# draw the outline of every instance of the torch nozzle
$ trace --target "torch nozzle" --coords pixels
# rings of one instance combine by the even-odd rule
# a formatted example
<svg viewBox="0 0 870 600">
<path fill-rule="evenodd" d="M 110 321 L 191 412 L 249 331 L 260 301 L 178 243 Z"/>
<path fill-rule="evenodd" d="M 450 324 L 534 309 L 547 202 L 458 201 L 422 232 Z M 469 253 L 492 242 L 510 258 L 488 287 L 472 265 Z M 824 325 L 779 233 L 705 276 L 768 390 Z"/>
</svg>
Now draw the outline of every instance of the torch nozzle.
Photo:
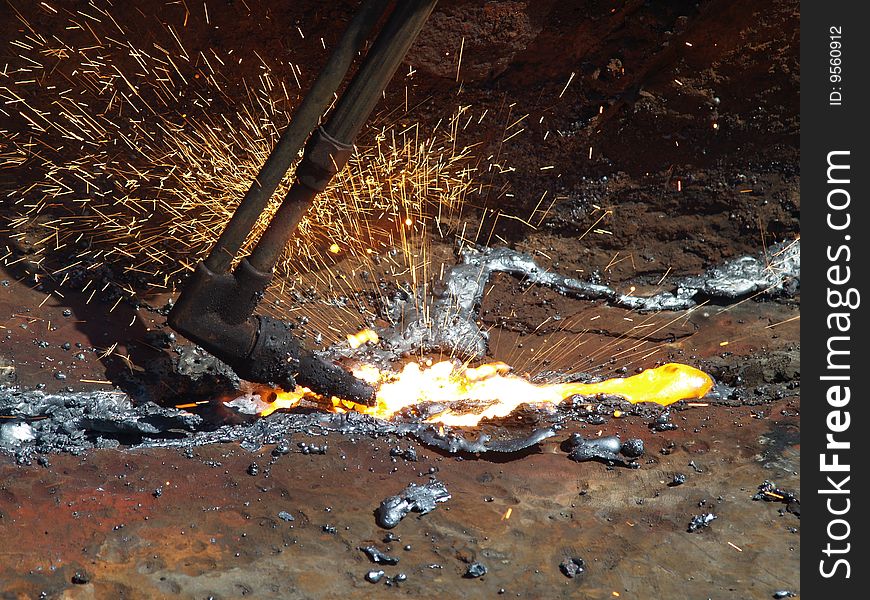
<svg viewBox="0 0 870 600">
<path fill-rule="evenodd" d="M 323 396 L 335 396 L 366 405 L 375 405 L 375 393 L 373 389 L 337 365 L 318 356 L 303 346 L 294 335 L 292 325 L 271 317 L 251 314 L 271 278 L 271 273 L 257 270 L 243 259 L 234 273 L 214 273 L 203 264 L 199 265 L 169 316 L 169 322 L 172 327 L 230 366 L 242 378 L 253 382 L 276 385 L 290 392 L 299 384 Z"/>
<path fill-rule="evenodd" d="M 259 327 L 257 340 L 249 356 L 235 365 L 230 364 L 238 374 L 248 380 L 274 384 L 291 391 L 297 384 L 303 386 L 322 396 L 333 396 L 370 406 L 375 405 L 375 392 L 373 388 L 336 364 L 326 360 L 302 346 L 293 334 L 291 324 L 266 316 L 257 316 Z"/>
</svg>

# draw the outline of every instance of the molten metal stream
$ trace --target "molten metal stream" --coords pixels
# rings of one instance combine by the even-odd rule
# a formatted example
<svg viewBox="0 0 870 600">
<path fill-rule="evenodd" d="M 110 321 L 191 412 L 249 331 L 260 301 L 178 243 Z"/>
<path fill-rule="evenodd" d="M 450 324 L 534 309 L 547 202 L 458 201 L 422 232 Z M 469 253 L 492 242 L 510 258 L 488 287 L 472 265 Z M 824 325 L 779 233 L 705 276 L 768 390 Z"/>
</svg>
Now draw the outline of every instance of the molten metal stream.
<svg viewBox="0 0 870 600">
<path fill-rule="evenodd" d="M 510 373 L 510 366 L 500 362 L 486 364 L 473 368 L 449 361 L 444 361 L 426 366 L 408 362 L 400 373 L 385 371 L 366 364 L 353 372 L 355 376 L 373 385 L 377 391 L 377 405 L 369 407 L 333 397 L 330 404 L 337 412 L 356 411 L 383 419 L 389 419 L 403 409 L 423 403 L 435 403 L 447 405 L 441 412 L 428 418 L 427 422 L 453 426 L 476 426 L 482 419 L 507 416 L 523 403 L 553 410 L 560 402 L 574 395 L 589 396 L 604 394 L 619 396 L 632 403 L 651 402 L 666 406 L 680 400 L 702 398 L 713 386 L 713 380 L 701 370 L 682 364 L 669 363 L 626 378 L 617 378 L 594 383 L 536 384 Z M 277 410 L 296 406 L 303 398 L 320 399 L 307 389 L 300 388 L 293 392 L 282 392 L 260 415 L 265 416 Z"/>
</svg>

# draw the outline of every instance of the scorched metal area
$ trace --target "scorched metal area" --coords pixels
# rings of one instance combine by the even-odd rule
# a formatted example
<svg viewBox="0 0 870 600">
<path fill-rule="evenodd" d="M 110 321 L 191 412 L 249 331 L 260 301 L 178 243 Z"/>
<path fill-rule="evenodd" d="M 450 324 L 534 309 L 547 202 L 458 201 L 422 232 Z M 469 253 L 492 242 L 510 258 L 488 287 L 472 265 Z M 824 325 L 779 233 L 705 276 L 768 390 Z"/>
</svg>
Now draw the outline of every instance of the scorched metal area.
<svg viewBox="0 0 870 600">
<path fill-rule="evenodd" d="M 0 598 L 492 598 L 785 598 L 799 595 L 800 509 L 800 278 L 797 3 L 776 2 L 759 10 L 752 2 L 443 2 L 74 1 L 12 2 L 1 8 L 0 147 Z"/>
</svg>

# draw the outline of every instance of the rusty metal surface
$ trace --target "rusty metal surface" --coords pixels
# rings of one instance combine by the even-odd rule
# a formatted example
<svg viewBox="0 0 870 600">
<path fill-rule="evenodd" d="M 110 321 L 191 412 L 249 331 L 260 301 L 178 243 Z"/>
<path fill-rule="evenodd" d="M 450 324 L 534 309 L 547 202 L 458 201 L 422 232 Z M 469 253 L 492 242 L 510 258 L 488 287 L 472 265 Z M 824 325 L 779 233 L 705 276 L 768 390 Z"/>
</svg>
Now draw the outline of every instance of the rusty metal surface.
<svg viewBox="0 0 870 600">
<path fill-rule="evenodd" d="M 501 591 L 514 598 L 592 598 L 768 598 L 776 590 L 798 586 L 799 518 L 779 512 L 783 505 L 750 500 L 758 484 L 770 478 L 786 489 L 799 488 L 796 418 L 796 399 L 768 406 L 762 419 L 749 408 L 694 408 L 678 413 L 679 431 L 652 434 L 643 423 L 622 419 L 583 431 L 644 437 L 648 450 L 640 470 L 610 469 L 600 463 L 572 463 L 558 447 L 558 438 L 544 442 L 539 452 L 506 462 L 444 456 L 418 446 L 419 462 L 393 461 L 388 451 L 398 443 L 392 439 L 293 438 L 293 452 L 272 461 L 271 447 L 254 454 L 230 445 L 199 448 L 187 455 L 177 450 L 97 451 L 81 457 L 53 456 L 48 466 L 18 467 L 5 460 L 0 469 L 0 539 L 4 540 L 0 573 L 5 598 L 69 597 L 182 598 L 317 598 L 332 597 L 379 598 L 385 595 L 492 597 Z M 403 489 L 410 482 L 424 483 L 433 469 L 453 497 L 428 515 L 407 517 L 392 531 L 400 540 L 383 544 L 386 531 L 376 526 L 373 513 L 380 500 Z M 389 577 L 404 572 L 408 579 L 390 589 L 363 579 L 373 565 L 357 547 L 372 544 L 401 559 L 398 565 L 384 568 Z M 578 579 L 566 579 L 557 566 L 567 555 L 584 558 L 588 570 Z M 708 528 L 692 534 L 685 531 L 692 516 L 707 510 L 719 516 Z M 469 561 L 483 562 L 489 573 L 476 581 L 462 578 Z M 302 455 L 295 443 L 329 443 L 326 455 Z M 668 487 L 677 472 L 687 475 L 685 485 Z M 296 520 L 286 523 L 277 515 L 287 510 Z M 71 583 L 78 571 L 89 583 Z M 258 475 L 247 474 L 253 462 L 259 465 Z M 674 443 L 670 455 L 660 453 Z"/>
</svg>

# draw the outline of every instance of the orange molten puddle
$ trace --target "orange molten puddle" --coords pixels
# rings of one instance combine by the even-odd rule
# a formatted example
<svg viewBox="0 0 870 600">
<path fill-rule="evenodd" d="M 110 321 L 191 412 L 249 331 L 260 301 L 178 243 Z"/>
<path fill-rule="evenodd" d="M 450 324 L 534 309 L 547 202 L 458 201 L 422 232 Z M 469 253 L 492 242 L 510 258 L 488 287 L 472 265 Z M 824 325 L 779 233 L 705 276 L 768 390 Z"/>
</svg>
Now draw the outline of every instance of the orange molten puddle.
<svg viewBox="0 0 870 600">
<path fill-rule="evenodd" d="M 523 403 L 553 409 L 560 402 L 574 395 L 590 396 L 601 394 L 620 396 L 632 403 L 651 402 L 666 406 L 679 400 L 702 398 L 713 386 L 713 380 L 701 370 L 682 364 L 669 363 L 626 378 L 617 378 L 595 383 L 538 384 L 509 373 L 510 367 L 504 363 L 489 363 L 473 369 L 448 360 L 427 366 L 409 362 L 399 373 L 385 371 L 366 365 L 354 371 L 355 376 L 373 385 L 377 391 L 377 405 L 369 407 L 333 397 L 330 402 L 335 411 L 356 411 L 387 420 L 403 409 L 422 403 L 461 403 L 462 408 L 450 407 L 429 418 L 427 422 L 456 426 L 475 426 L 483 419 L 507 416 Z M 300 388 L 293 392 L 281 392 L 273 403 L 260 414 L 264 417 L 278 409 L 295 407 L 304 398 L 324 401 L 309 390 Z"/>
</svg>

